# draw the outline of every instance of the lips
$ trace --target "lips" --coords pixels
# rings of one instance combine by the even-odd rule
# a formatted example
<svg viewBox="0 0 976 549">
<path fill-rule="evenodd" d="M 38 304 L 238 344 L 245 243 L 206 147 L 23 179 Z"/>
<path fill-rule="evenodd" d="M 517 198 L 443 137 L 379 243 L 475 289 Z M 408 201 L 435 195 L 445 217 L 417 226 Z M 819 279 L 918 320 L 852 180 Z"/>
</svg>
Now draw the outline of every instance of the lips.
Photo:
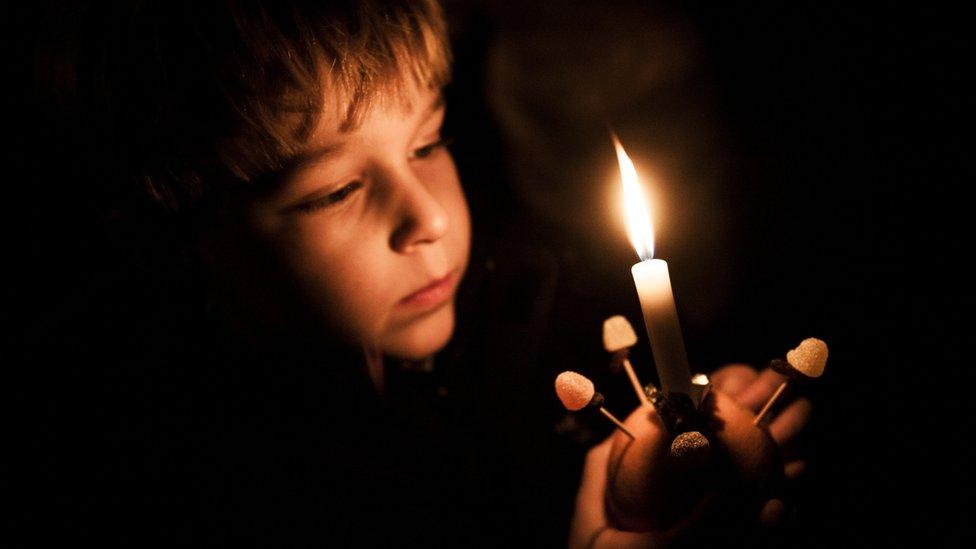
<svg viewBox="0 0 976 549">
<path fill-rule="evenodd" d="M 414 308 L 427 308 L 439 305 L 448 299 L 452 295 L 455 283 L 456 273 L 456 269 L 443 277 L 433 280 L 427 285 L 408 295 L 400 300 L 399 304 L 403 306 Z"/>
</svg>

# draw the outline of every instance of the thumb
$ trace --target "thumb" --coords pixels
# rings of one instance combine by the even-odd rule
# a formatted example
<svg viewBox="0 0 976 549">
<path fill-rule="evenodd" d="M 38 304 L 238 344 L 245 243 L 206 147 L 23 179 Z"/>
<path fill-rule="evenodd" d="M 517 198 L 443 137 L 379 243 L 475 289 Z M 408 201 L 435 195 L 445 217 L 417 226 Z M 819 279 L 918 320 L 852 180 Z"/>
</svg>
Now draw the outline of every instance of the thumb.
<svg viewBox="0 0 976 549">
<path fill-rule="evenodd" d="M 588 451 L 586 457 L 575 504 L 575 510 L 570 529 L 569 547 L 584 547 L 590 544 L 595 533 L 607 526 L 607 518 L 604 505 L 604 495 L 607 479 L 607 464 L 612 445 L 612 435 Z"/>
<path fill-rule="evenodd" d="M 776 530 L 783 524 L 786 514 L 786 505 L 783 499 L 773 498 L 766 501 L 759 515 L 759 521 L 762 526 L 769 530 Z"/>
<path fill-rule="evenodd" d="M 612 447 L 613 434 L 588 451 L 586 457 L 577 499 L 578 505 L 582 500 L 593 501 L 602 501 L 607 481 L 607 465 Z"/>
</svg>

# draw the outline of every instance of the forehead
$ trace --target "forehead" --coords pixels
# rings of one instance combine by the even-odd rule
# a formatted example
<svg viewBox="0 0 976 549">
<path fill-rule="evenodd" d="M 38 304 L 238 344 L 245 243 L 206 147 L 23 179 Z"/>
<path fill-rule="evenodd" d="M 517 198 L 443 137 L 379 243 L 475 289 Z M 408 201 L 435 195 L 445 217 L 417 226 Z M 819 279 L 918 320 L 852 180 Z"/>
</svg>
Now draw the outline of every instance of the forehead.
<svg viewBox="0 0 976 549">
<path fill-rule="evenodd" d="M 265 184 L 251 190 L 260 201 L 280 196 L 291 188 L 294 178 L 308 168 L 343 157 L 349 150 L 348 143 L 359 134 L 401 137 L 417 132 L 424 123 L 434 119 L 433 115 L 444 107 L 444 98 L 441 89 L 414 85 L 408 87 L 400 94 L 377 97 L 375 101 L 364 105 L 356 118 L 350 119 L 348 115 L 349 103 L 330 102 L 327 91 L 323 107 L 309 135 L 289 158 L 282 167 L 265 180 Z"/>
<path fill-rule="evenodd" d="M 354 98 L 336 101 L 337 95 L 326 91 L 322 110 L 306 143 L 307 147 L 340 140 L 365 128 L 391 128 L 400 123 L 406 123 L 423 118 L 443 105 L 443 96 L 440 89 L 417 85 L 410 78 L 396 88 L 374 93 L 372 97 Z"/>
</svg>

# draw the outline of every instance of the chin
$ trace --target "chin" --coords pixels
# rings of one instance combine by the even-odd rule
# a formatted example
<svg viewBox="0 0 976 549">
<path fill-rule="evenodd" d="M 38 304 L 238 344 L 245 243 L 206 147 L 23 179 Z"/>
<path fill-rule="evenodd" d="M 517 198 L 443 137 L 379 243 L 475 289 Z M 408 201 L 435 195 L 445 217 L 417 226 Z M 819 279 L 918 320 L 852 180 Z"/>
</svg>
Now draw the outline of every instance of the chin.
<svg viewBox="0 0 976 549">
<path fill-rule="evenodd" d="M 440 351 L 448 342 L 453 334 L 455 323 L 455 314 L 453 302 L 427 317 L 420 319 L 403 329 L 391 339 L 384 352 L 390 356 L 407 360 L 418 360 Z"/>
</svg>

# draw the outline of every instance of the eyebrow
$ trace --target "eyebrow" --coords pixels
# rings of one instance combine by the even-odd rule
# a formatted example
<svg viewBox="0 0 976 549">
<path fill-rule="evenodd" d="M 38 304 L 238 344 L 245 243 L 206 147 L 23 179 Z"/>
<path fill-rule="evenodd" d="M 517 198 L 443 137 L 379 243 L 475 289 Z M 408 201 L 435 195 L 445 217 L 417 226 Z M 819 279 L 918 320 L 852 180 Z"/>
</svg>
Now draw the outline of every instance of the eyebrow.
<svg viewBox="0 0 976 549">
<path fill-rule="evenodd" d="M 336 141 L 338 142 L 321 147 L 314 148 L 310 150 L 303 151 L 296 155 L 289 163 L 287 172 L 294 173 L 324 161 L 332 157 L 337 156 L 345 149 L 346 141 Z"/>
<path fill-rule="evenodd" d="M 345 147 L 345 141 L 339 141 L 337 143 L 302 152 L 295 157 L 290 164 L 288 171 L 294 173 L 324 161 L 331 157 L 339 155 Z M 434 113 L 444 106 L 446 103 L 444 94 L 441 92 L 434 98 L 421 115 L 420 122 L 425 121 Z"/>
<path fill-rule="evenodd" d="M 328 145 L 301 152 L 289 161 L 287 167 L 277 173 L 275 179 L 275 185 L 268 189 L 268 195 L 282 191 L 295 174 L 339 155 L 346 149 L 346 141 L 342 140 Z M 440 92 L 424 110 L 419 120 L 419 124 L 426 122 L 432 115 L 445 106 L 446 102 L 444 94 Z M 299 204 L 319 192 L 315 191 L 299 199 Z M 289 211 L 294 208 L 290 206 L 283 211 Z"/>
</svg>

